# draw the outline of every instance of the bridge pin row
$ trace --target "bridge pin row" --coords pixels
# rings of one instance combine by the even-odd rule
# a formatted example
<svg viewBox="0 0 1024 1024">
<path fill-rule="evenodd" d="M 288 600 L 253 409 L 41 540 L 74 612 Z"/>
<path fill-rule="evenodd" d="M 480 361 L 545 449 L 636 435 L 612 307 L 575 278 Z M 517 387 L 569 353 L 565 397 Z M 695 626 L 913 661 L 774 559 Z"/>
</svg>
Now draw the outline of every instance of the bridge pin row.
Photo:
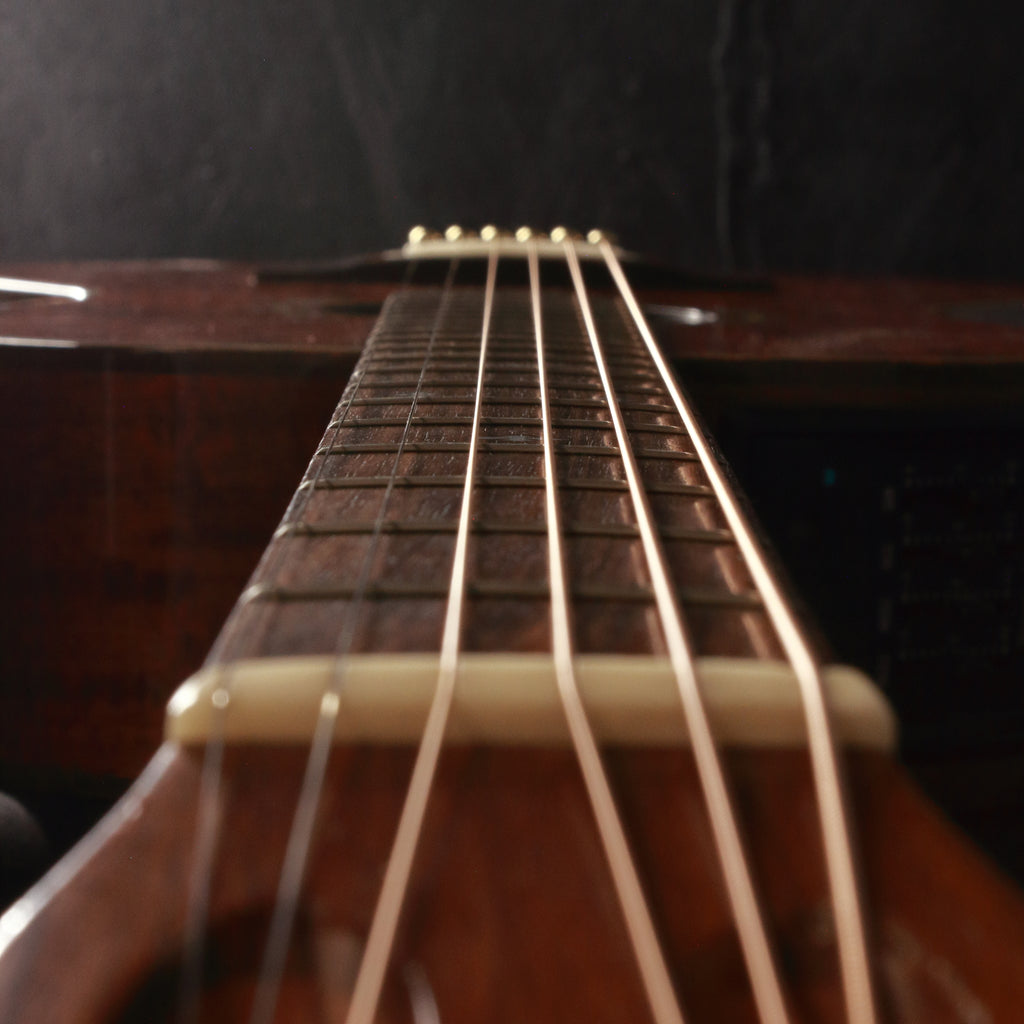
<svg viewBox="0 0 1024 1024">
<path fill-rule="evenodd" d="M 563 226 L 556 226 L 548 233 L 538 231 L 528 226 L 521 226 L 513 231 L 504 230 L 492 224 L 484 225 L 478 233 L 471 230 L 467 230 L 456 224 L 451 224 L 442 232 L 434 231 L 421 225 L 414 226 L 408 233 L 408 243 L 415 245 L 428 241 L 438 241 L 443 240 L 454 242 L 469 240 L 478 238 L 486 243 L 503 239 L 512 239 L 524 243 L 532 240 L 559 243 L 574 240 L 582 240 L 584 236 Z M 614 241 L 611 235 L 599 229 L 592 229 L 585 234 L 586 241 L 593 245 L 597 245 L 606 240 Z"/>
</svg>

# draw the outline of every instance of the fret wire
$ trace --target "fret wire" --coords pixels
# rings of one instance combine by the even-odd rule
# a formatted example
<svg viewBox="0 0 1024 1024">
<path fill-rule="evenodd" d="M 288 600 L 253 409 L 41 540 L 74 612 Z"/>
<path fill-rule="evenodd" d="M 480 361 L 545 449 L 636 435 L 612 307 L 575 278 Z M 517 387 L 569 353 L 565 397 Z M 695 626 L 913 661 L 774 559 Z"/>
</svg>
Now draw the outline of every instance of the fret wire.
<svg viewBox="0 0 1024 1024">
<path fill-rule="evenodd" d="M 372 533 L 375 527 L 373 522 L 346 521 L 332 524 L 289 523 L 279 527 L 274 538 L 289 536 L 297 538 Z M 680 541 L 719 545 L 730 545 L 734 543 L 731 532 L 723 529 L 696 529 L 661 525 L 659 532 L 663 540 Z M 562 525 L 563 534 L 569 536 L 608 538 L 637 538 L 640 532 L 632 524 L 609 524 L 577 522 Z M 381 528 L 384 533 L 457 533 L 458 523 L 425 519 L 386 521 Z M 545 523 L 488 521 L 476 519 L 473 523 L 473 532 L 479 534 L 546 534 L 548 528 Z"/>
<path fill-rule="evenodd" d="M 423 348 L 430 335 L 422 330 L 403 330 L 389 321 L 387 333 L 382 340 L 388 343 L 388 349 L 398 352 L 412 351 L 418 347 Z M 500 334 L 493 333 L 491 340 L 491 354 L 493 358 L 500 358 L 500 353 L 511 351 L 528 355 L 532 350 L 532 335 L 506 331 Z M 445 338 L 435 350 L 442 353 L 453 351 L 475 351 L 478 339 L 449 326 Z M 549 356 L 556 357 L 576 351 L 572 329 L 548 335 L 548 340 L 557 342 L 548 347 Z M 636 351 L 620 343 L 607 348 L 614 358 L 636 358 Z M 615 319 L 614 306 L 609 306 L 607 312 L 611 320 Z"/>
<path fill-rule="evenodd" d="M 616 492 L 630 491 L 629 481 L 599 478 L 574 477 L 562 480 L 559 485 L 567 489 Z M 396 476 L 394 485 L 398 487 L 421 488 L 462 488 L 464 478 L 458 475 L 436 476 Z M 325 490 L 386 487 L 390 477 L 334 477 L 321 479 L 316 485 L 316 489 Z M 675 495 L 699 498 L 714 497 L 714 491 L 710 486 L 693 484 L 659 483 L 646 486 L 647 493 L 653 495 Z M 477 478 L 475 482 L 477 487 L 488 488 L 512 487 L 522 489 L 538 489 L 544 486 L 543 481 L 536 477 L 488 475 Z M 312 481 L 299 487 L 311 487 Z"/>
<path fill-rule="evenodd" d="M 366 382 L 369 389 L 384 388 L 411 387 L 415 383 L 407 379 L 386 379 L 375 382 Z M 662 387 L 636 385 L 618 389 L 621 393 L 661 395 L 665 392 Z M 597 394 L 601 389 L 592 387 L 576 376 L 568 381 L 554 386 L 572 390 L 590 391 Z M 489 390 L 519 390 L 524 386 L 519 383 L 496 383 L 486 379 L 482 384 L 482 388 Z M 504 399 L 500 399 L 501 404 L 507 404 Z M 450 380 L 450 376 L 445 376 L 444 380 Z M 458 384 L 464 383 L 459 380 Z"/>
<path fill-rule="evenodd" d="M 197 820 L 183 930 L 183 948 L 177 1012 L 178 1024 L 195 1024 L 198 1018 L 214 862 L 220 831 L 220 796 L 225 746 L 225 720 L 230 699 L 231 673 L 230 668 L 214 696 L 211 732 L 204 750 L 197 801 Z M 346 389 L 340 418 L 332 418 L 327 430 L 334 430 L 333 441 L 345 423 L 363 382 L 362 365 L 371 356 L 376 330 L 372 335 Z M 222 652 L 237 632 L 246 603 L 237 601 L 204 663 L 216 664 Z M 285 515 L 291 516 L 297 506 L 301 512 L 315 488 L 309 488 L 304 496 L 297 491 Z M 400 288 L 408 287 L 418 265 L 416 261 L 409 261 Z M 256 570 L 257 574 L 273 562 L 272 546 L 265 553 Z M 323 471 L 323 462 L 316 469 L 317 477 Z M 450 287 L 452 276 L 451 272 L 445 284 Z"/>
<path fill-rule="evenodd" d="M 505 454 L 542 454 L 544 445 L 533 441 L 509 441 L 488 438 L 480 442 L 479 449 L 483 452 Z M 384 454 L 396 451 L 395 444 L 388 442 L 337 445 L 332 447 L 317 449 L 315 455 L 334 456 L 354 454 Z M 457 454 L 469 451 L 469 442 L 424 442 L 407 442 L 402 451 L 431 454 Z M 573 456 L 593 456 L 599 458 L 619 456 L 619 448 L 609 446 L 558 444 L 555 454 Z M 694 454 L 665 449 L 641 449 L 634 451 L 636 458 L 685 462 L 698 461 Z"/>
<path fill-rule="evenodd" d="M 381 339 L 381 344 L 375 348 L 374 358 L 409 361 L 428 348 L 429 336 L 415 342 L 406 339 L 399 342 L 389 330 Z M 492 335 L 490 361 L 499 363 L 514 362 L 532 365 L 529 358 L 532 353 L 532 345 L 501 342 Z M 444 341 L 433 348 L 431 358 L 435 361 L 459 360 L 469 362 L 476 349 L 474 344 Z M 626 348 L 608 356 L 610 363 L 618 365 L 627 363 L 648 369 L 650 364 L 634 350 Z M 578 353 L 572 344 L 551 346 L 547 349 L 549 364 L 572 360 Z M 565 334 L 566 342 L 571 342 L 571 335 Z"/>
<path fill-rule="evenodd" d="M 555 429 L 575 429 L 611 432 L 615 429 L 610 421 L 567 418 L 554 423 Z M 472 420 L 468 417 L 416 417 L 411 426 L 471 426 Z M 345 429 L 366 429 L 380 427 L 402 426 L 405 421 L 398 418 L 368 418 L 353 420 L 345 425 Z M 489 417 L 484 420 L 484 425 L 488 427 L 521 426 L 539 426 L 540 422 L 536 417 L 503 417 Z M 658 433 L 685 436 L 685 431 L 676 426 L 667 424 L 643 424 L 632 428 L 633 433 Z"/>
<path fill-rule="evenodd" d="M 315 822 L 341 704 L 340 697 L 346 681 L 348 658 L 355 635 L 361 603 L 371 595 L 370 581 L 390 497 L 393 492 L 403 445 L 408 436 L 426 371 L 429 354 L 424 362 L 409 409 L 402 439 L 395 453 L 391 475 L 379 507 L 374 529 L 361 564 L 358 580 L 349 597 L 355 602 L 342 621 L 335 647 L 335 658 L 331 680 L 323 693 L 286 849 L 250 1017 L 250 1024 L 272 1024 L 275 1013 L 313 834 Z M 452 260 L 434 322 L 433 335 L 437 337 L 444 319 L 459 260 Z M 322 471 L 323 459 L 317 471 Z"/>
<path fill-rule="evenodd" d="M 647 498 L 639 474 L 606 365 L 574 245 L 567 240 L 564 249 L 594 357 L 603 382 L 616 431 L 667 646 L 684 710 L 694 755 L 728 893 L 758 1012 L 763 1022 L 781 1024 L 790 1020 L 754 887 L 696 671 L 688 637 L 678 609 Z"/>
<path fill-rule="evenodd" d="M 371 387 L 386 386 L 402 386 L 402 379 L 394 379 L 397 374 L 414 369 L 413 363 L 400 367 L 385 367 L 375 368 L 371 363 L 365 369 L 363 374 Z M 520 364 L 512 364 L 501 368 L 489 370 L 484 382 L 487 387 L 511 386 L 522 387 L 521 377 L 524 367 Z M 595 386 L 600 381 L 593 371 L 581 373 L 580 366 L 567 366 L 562 371 L 548 374 L 553 386 L 573 386 L 578 380 L 585 385 Z M 430 367 L 430 372 L 442 375 L 444 380 L 456 383 L 471 382 L 475 380 L 475 375 L 470 368 Z M 642 388 L 661 390 L 658 378 L 653 374 L 632 373 L 628 376 L 619 373 L 619 379 L 638 384 Z M 503 384 L 503 378 L 511 378 L 513 383 L 508 385 Z M 385 377 L 382 381 L 369 380 L 377 377 Z"/>
<path fill-rule="evenodd" d="M 683 1016 L 655 930 L 596 743 L 583 704 L 575 674 L 565 557 L 562 549 L 555 460 L 547 386 L 538 261 L 536 243 L 531 243 L 528 249 L 531 300 L 536 342 L 537 367 L 543 421 L 545 493 L 548 545 L 548 563 L 551 598 L 552 650 L 556 681 L 573 743 L 602 841 L 655 1024 L 683 1024 Z"/>
<path fill-rule="evenodd" d="M 549 403 L 552 408 L 567 408 L 572 407 L 605 409 L 605 403 L 599 399 L 550 399 Z M 366 397 L 354 399 L 351 404 L 358 407 L 397 405 L 411 396 L 394 395 L 385 397 Z M 472 404 L 474 396 L 470 395 L 459 397 L 430 395 L 419 398 L 419 405 L 437 405 Z M 634 412 L 673 413 L 677 410 L 671 405 L 620 402 L 620 410 Z M 500 404 L 507 405 L 538 405 L 538 399 L 525 399 L 503 398 Z M 329 427 L 336 425 L 332 422 Z"/>
<path fill-rule="evenodd" d="M 440 651 L 438 677 L 378 900 L 374 912 L 364 952 L 355 981 L 346 1024 L 373 1024 L 400 914 L 408 887 L 411 869 L 443 741 L 456 681 L 468 558 L 476 448 L 480 426 L 489 332 L 494 303 L 498 258 L 496 245 L 489 252 L 480 340 L 480 352 L 473 426 Z"/>
<path fill-rule="evenodd" d="M 415 359 L 394 357 L 385 359 L 375 358 L 371 363 L 369 372 L 375 374 L 401 372 L 407 370 L 414 370 L 418 364 Z M 472 361 L 466 358 L 453 356 L 447 358 L 434 356 L 430 361 L 431 368 L 441 368 L 448 374 L 466 373 L 471 374 L 473 367 Z M 527 373 L 533 366 L 518 357 L 502 359 L 493 358 L 492 362 L 500 365 L 490 373 Z M 631 361 L 627 364 L 613 361 L 608 365 L 621 367 L 627 366 L 633 371 L 636 379 L 645 380 L 658 380 L 655 374 L 642 372 L 639 364 Z M 579 368 L 570 361 L 552 362 L 550 368 L 560 373 L 573 374 L 578 372 Z"/>
<path fill-rule="evenodd" d="M 877 1024 L 877 1013 L 868 953 L 864 914 L 853 857 L 849 820 L 844 798 L 840 767 L 818 664 L 807 641 L 765 561 L 756 540 L 728 486 L 690 408 L 664 360 L 611 245 L 603 240 L 600 248 L 634 324 L 654 362 L 687 429 L 762 598 L 801 688 L 808 732 L 808 742 L 827 863 L 847 1017 L 851 1024 Z"/>
</svg>

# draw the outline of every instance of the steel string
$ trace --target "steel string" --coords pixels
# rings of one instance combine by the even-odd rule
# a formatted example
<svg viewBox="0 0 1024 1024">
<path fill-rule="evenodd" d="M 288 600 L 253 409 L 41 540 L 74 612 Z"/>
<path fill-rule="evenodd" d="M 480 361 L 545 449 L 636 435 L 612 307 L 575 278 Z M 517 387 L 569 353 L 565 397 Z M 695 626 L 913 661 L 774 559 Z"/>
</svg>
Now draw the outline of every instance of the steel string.
<svg viewBox="0 0 1024 1024">
<path fill-rule="evenodd" d="M 529 274 L 537 356 L 542 424 L 553 659 L 556 679 L 567 722 L 595 817 L 655 1024 L 683 1024 L 683 1016 L 658 939 L 590 724 L 582 701 L 574 666 L 570 610 L 557 490 L 557 478 L 546 372 L 537 243 L 528 243 Z"/>
<path fill-rule="evenodd" d="M 726 885 L 759 1016 L 765 1024 L 788 1024 L 790 1019 L 740 836 L 720 759 L 698 680 L 691 647 L 674 595 L 663 552 L 602 349 L 574 244 L 567 239 L 563 247 L 613 422 L 651 578 L 651 584 L 684 712 Z"/>
<path fill-rule="evenodd" d="M 476 454 L 479 438 L 484 388 L 484 376 L 495 290 L 498 256 L 496 247 L 491 247 L 488 261 L 475 400 L 466 474 L 439 658 L 438 678 L 417 755 L 353 991 L 346 1024 L 372 1024 L 375 1015 L 399 917 L 408 887 L 411 868 L 439 758 L 456 683 L 467 565 Z"/>
<path fill-rule="evenodd" d="M 220 833 L 220 794 L 225 746 L 225 723 L 230 703 L 232 672 L 229 664 L 217 689 L 212 696 L 213 710 L 211 733 L 204 750 L 197 810 L 197 822 L 184 932 L 184 947 L 178 1009 L 178 1024 L 194 1024 L 198 1017 L 214 861 Z M 253 587 L 240 597 L 205 662 L 207 666 L 217 664 L 239 628 L 243 612 L 253 600 Z M 336 443 L 339 433 L 344 426 L 363 380 L 365 365 L 374 350 L 372 336 L 353 374 L 340 415 L 335 417 L 328 447 Z M 292 522 L 301 515 L 313 492 L 313 486 L 297 492 L 284 516 L 284 522 Z M 271 545 L 266 551 L 254 573 L 255 577 L 266 574 L 280 561 Z M 400 287 L 407 288 L 418 266 L 413 260 L 407 268 Z M 326 462 L 325 458 L 319 461 L 312 479 L 314 485 L 320 479 Z M 445 283 L 444 297 L 449 293 L 455 270 L 454 262 Z"/>
<path fill-rule="evenodd" d="M 657 345 L 611 243 L 605 238 L 599 242 L 606 264 L 635 325 L 683 421 L 738 544 L 799 683 L 807 723 L 810 758 L 817 797 L 833 907 L 846 1012 L 850 1024 L 877 1024 L 877 1011 L 867 945 L 864 915 L 853 856 L 850 829 L 835 742 L 819 667 L 807 641 L 782 594 L 692 412 Z"/>
<path fill-rule="evenodd" d="M 381 538 L 389 503 L 436 340 L 450 300 L 452 286 L 459 262 L 455 259 L 450 265 L 440 303 L 400 440 L 397 446 L 390 475 L 378 510 L 369 544 L 362 561 L 350 608 L 344 618 L 337 642 L 332 678 L 321 699 L 320 708 L 286 850 L 249 1024 L 272 1024 L 311 845 L 316 814 L 319 805 L 347 674 L 348 660 Z"/>
</svg>

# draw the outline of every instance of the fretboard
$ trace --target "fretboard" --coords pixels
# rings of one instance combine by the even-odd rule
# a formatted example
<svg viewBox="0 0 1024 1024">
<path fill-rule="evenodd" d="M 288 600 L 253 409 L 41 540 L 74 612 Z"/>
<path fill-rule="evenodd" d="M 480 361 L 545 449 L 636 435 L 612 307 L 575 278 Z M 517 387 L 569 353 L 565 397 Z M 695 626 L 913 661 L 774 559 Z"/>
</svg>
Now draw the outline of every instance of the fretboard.
<svg viewBox="0 0 1024 1024">
<path fill-rule="evenodd" d="M 290 507 L 216 651 L 217 660 L 337 653 L 342 636 L 350 653 L 431 652 L 439 647 L 471 436 L 484 289 L 456 281 L 448 287 L 406 289 L 389 299 Z M 464 651 L 544 652 L 551 649 L 543 454 L 538 370 L 529 290 L 498 284 L 491 323 L 481 415 L 461 645 Z M 558 287 L 544 292 L 542 308 L 552 427 L 576 651 L 581 654 L 661 654 L 664 642 L 609 406 L 574 293 Z M 620 300 L 598 294 L 591 301 L 617 400 L 696 655 L 777 657 L 778 642 L 684 426 Z"/>
</svg>

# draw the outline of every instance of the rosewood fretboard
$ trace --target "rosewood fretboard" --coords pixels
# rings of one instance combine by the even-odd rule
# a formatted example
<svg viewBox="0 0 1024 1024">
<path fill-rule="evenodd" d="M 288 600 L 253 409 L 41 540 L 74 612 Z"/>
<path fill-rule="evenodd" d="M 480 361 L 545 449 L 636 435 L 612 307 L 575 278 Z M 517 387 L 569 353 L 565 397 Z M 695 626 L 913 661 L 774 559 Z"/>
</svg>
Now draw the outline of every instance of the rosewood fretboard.
<svg viewBox="0 0 1024 1024">
<path fill-rule="evenodd" d="M 329 654 L 337 649 L 346 616 L 356 615 L 352 652 L 438 650 L 469 448 L 484 288 L 463 282 L 470 272 L 455 265 L 446 286 L 407 287 L 389 300 L 283 521 L 214 653 L 217 660 L 278 655 Z M 544 651 L 551 648 L 540 399 L 529 290 L 499 278 L 486 369 L 462 645 L 466 651 Z M 611 418 L 575 296 L 567 287 L 545 291 L 543 313 L 561 510 L 575 623 L 575 648 L 581 653 L 662 653 L 664 645 Z M 599 293 L 592 300 L 616 392 L 697 654 L 777 656 L 779 646 L 685 430 L 621 301 Z M 363 600 L 355 599 L 365 572 Z"/>
</svg>

